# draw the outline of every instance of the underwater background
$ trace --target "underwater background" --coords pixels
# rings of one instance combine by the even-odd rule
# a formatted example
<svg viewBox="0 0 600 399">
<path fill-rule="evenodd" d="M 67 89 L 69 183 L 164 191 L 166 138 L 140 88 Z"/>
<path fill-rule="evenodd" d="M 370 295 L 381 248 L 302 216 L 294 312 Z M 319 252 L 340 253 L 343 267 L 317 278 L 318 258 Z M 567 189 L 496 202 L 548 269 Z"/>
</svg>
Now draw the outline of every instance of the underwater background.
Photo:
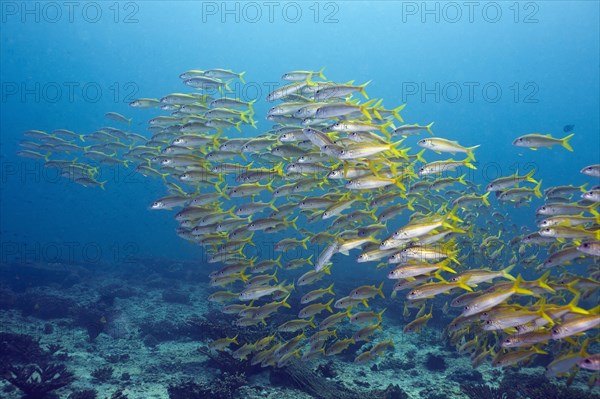
<svg viewBox="0 0 600 399">
<path fill-rule="evenodd" d="M 586 166 L 600 163 L 599 2 L 590 1 L 473 2 L 351 1 L 315 2 L 212 2 L 190 1 L 24 2 L 2 1 L 0 39 L 1 110 L 0 117 L 0 273 L 1 397 L 121 398 L 384 397 L 394 398 L 599 397 L 598 372 L 569 367 L 561 377 L 546 378 L 544 367 L 559 355 L 579 351 L 580 345 L 545 347 L 546 353 L 520 366 L 497 368 L 487 362 L 474 369 L 468 354 L 459 354 L 444 328 L 460 312 L 442 313 L 446 298 L 436 297 L 432 320 L 417 334 L 402 331 L 414 317 L 404 319 L 404 294 L 391 298 L 393 282 L 372 263 L 357 263 L 354 256 L 333 258 L 334 273 L 312 288 L 325 288 L 335 282 L 336 299 L 357 286 L 384 284 L 385 299 L 373 310 L 384 311 L 382 337 L 393 340 L 395 349 L 364 365 L 352 362 L 364 349 L 358 344 L 340 356 L 321 358 L 286 367 L 257 367 L 206 347 L 212 341 L 241 334 L 233 319 L 220 313 L 221 305 L 207 299 L 216 290 L 209 286 L 209 274 L 223 265 L 209 264 L 207 249 L 179 237 L 174 213 L 149 210 L 151 203 L 168 194 L 163 180 L 136 174 L 135 162 L 102 166 L 98 181 L 106 181 L 105 189 L 76 185 L 39 161 L 18 156 L 24 131 L 65 129 L 87 135 L 105 126 L 115 126 L 150 138 L 148 119 L 168 113 L 153 109 L 134 109 L 128 104 L 138 98 L 159 98 L 173 92 L 194 93 L 178 76 L 187 70 L 221 68 L 244 73 L 245 84 L 236 80 L 232 97 L 254 102 L 256 128 L 228 129 L 222 137 L 248 139 L 268 132 L 274 123 L 264 118 L 273 104 L 264 99 L 271 91 L 287 83 L 280 76 L 294 70 L 323 71 L 329 82 L 367 84 L 369 98 L 384 99 L 389 109 L 407 103 L 401 114 L 407 123 L 433 124 L 435 134 L 476 148 L 476 169 L 466 169 L 467 180 L 482 189 L 496 178 L 535 170 L 535 179 L 543 182 L 542 189 L 562 185 L 597 187 L 599 180 L 579 172 Z M 509 250 L 499 259 L 467 258 L 463 268 L 505 269 L 516 250 L 509 242 L 520 234 L 536 231 L 535 209 L 544 204 L 543 197 L 517 207 L 500 203 L 490 196 L 491 207 L 480 214 L 502 213 L 503 220 L 479 218 L 475 233 L 478 242 L 503 230 L 500 241 Z M 332 232 L 326 223 L 311 225 L 301 215 L 294 228 L 264 237 L 246 250 L 247 259 L 277 259 L 274 244 L 287 237 L 306 238 L 304 230 Z M 598 305 L 598 255 L 552 269 L 551 277 L 558 285 L 565 271 L 591 279 L 580 306 L 589 310 Z M 532 150 L 511 145 L 517 136 L 539 132 L 559 139 L 573 133 L 571 152 L 560 146 Z M 281 262 L 318 256 L 326 245 L 284 251 Z M 252 342 L 276 333 L 277 323 L 248 328 Z M 534 281 L 544 273 L 520 263 L 510 273 Z M 587 354 L 598 353 L 598 328 L 587 331 Z M 132 119 L 131 125 L 114 123 L 103 115 L 113 111 Z M 549 254 L 528 249 L 527 256 L 537 255 L 536 266 Z M 407 138 L 404 146 L 419 150 L 414 137 Z M 407 213 L 395 221 L 396 229 L 409 221 Z M 425 152 L 427 161 L 451 158 Z M 31 364 L 40 365 L 39 379 L 31 373 Z M 289 313 L 301 310 L 298 296 Z M 289 198 L 275 204 L 298 203 L 299 199 Z M 236 185 L 235 179 L 226 178 L 227 188 Z"/>
</svg>

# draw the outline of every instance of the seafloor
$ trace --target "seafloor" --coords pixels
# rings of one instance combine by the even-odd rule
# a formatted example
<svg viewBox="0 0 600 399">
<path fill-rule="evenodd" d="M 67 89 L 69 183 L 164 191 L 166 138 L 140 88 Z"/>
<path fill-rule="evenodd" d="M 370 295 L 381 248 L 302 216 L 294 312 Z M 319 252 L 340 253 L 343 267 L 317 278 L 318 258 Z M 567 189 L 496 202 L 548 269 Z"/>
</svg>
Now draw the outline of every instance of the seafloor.
<svg viewBox="0 0 600 399">
<path fill-rule="evenodd" d="M 352 359 L 371 343 L 356 344 L 340 356 L 323 358 L 310 362 L 297 362 L 283 369 L 262 368 L 237 362 L 227 354 L 214 355 L 205 350 L 209 340 L 237 334 L 257 339 L 267 334 L 261 327 L 242 330 L 231 325 L 234 318 L 220 313 L 218 305 L 206 301 L 212 290 L 208 285 L 207 273 L 197 263 L 139 259 L 124 265 L 101 266 L 5 264 L 0 267 L 0 398 L 7 399 L 24 397 L 23 391 L 7 380 L 8 370 L 19 371 L 20 381 L 12 381 L 29 391 L 29 398 L 105 399 L 204 398 L 328 398 L 398 398 L 427 399 L 460 398 L 492 399 L 499 398 L 566 399 L 599 398 L 599 388 L 590 389 L 587 384 L 590 373 L 579 371 L 568 388 L 565 378 L 546 380 L 543 366 L 550 361 L 548 356 L 539 356 L 530 364 L 516 368 L 492 368 L 489 360 L 474 370 L 468 355 L 460 356 L 445 336 L 444 327 L 453 315 L 444 315 L 437 309 L 431 322 L 421 333 L 403 333 L 402 299 L 385 298 L 384 328 L 377 338 L 392 338 L 397 349 L 368 364 L 356 365 Z M 336 287 L 354 287 L 355 281 L 336 281 Z"/>
</svg>

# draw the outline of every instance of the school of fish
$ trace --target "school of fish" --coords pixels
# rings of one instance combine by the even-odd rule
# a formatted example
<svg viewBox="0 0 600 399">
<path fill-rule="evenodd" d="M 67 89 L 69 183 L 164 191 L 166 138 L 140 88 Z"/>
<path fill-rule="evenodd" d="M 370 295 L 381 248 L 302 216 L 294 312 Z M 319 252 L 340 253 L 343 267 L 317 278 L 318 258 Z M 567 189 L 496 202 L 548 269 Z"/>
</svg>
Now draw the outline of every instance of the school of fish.
<svg viewBox="0 0 600 399">
<path fill-rule="evenodd" d="M 264 366 L 281 367 L 296 359 L 314 359 L 339 354 L 357 343 L 376 341 L 355 357 L 355 364 L 369 363 L 395 349 L 393 340 L 380 338 L 385 326 L 385 305 L 397 300 L 402 306 L 406 333 L 423 330 L 435 312 L 457 316 L 445 328 L 458 353 L 469 355 L 475 368 L 488 359 L 496 367 L 524 364 L 539 354 L 553 355 L 545 374 L 573 378 L 580 369 L 590 373 L 590 384 L 597 384 L 600 367 L 599 341 L 600 235 L 600 165 L 580 165 L 590 184 L 556 186 L 543 189 L 533 170 L 500 177 L 481 187 L 465 177 L 477 168 L 475 142 L 466 144 L 435 135 L 432 124 L 406 124 L 403 118 L 404 103 L 385 108 L 382 100 L 368 98 L 366 84 L 328 82 L 322 71 L 292 71 L 282 75 L 283 84 L 265 98 L 273 104 L 265 117 L 272 126 L 263 130 L 255 117 L 254 102 L 231 97 L 231 82 L 244 83 L 244 74 L 224 69 L 190 70 L 179 75 L 187 93 L 170 93 L 161 98 L 140 98 L 130 103 L 131 108 L 153 109 L 161 113 L 147 122 L 151 137 L 131 132 L 131 119 L 110 111 L 105 117 L 129 128 L 104 127 L 88 135 L 62 129 L 51 132 L 27 130 L 19 156 L 39 160 L 76 184 L 105 188 L 105 182 L 96 179 L 103 164 L 133 167 L 142 175 L 163 180 L 168 194 L 149 205 L 151 210 L 175 210 L 179 237 L 204 248 L 205 262 L 214 265 L 209 281 L 215 291 L 206 299 L 221 305 L 222 313 L 236 316 L 236 326 L 264 326 L 264 338 L 244 343 L 243 336 L 227 337 L 210 342 L 210 350 L 230 350 L 235 358 Z M 359 280 L 351 291 L 336 290 L 336 283 L 349 263 L 365 263 L 364 272 L 381 284 L 363 285 Z M 515 139 L 513 145 L 536 150 L 560 145 L 570 151 L 571 134 L 561 139 L 534 132 Z M 530 214 L 539 230 L 528 232 L 511 221 L 505 209 L 524 206 L 543 198 L 544 203 Z M 268 235 L 282 237 L 271 249 L 251 258 L 255 246 L 269 241 Z M 432 155 L 442 159 L 426 162 Z"/>
</svg>

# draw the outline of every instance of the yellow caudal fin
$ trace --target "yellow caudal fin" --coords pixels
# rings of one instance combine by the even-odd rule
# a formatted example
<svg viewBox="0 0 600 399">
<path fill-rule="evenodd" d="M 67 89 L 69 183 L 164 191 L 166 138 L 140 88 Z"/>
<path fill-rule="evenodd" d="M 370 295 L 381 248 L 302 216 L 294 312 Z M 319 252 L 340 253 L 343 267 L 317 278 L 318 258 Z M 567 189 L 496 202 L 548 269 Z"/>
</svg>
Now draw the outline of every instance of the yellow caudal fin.
<svg viewBox="0 0 600 399">
<path fill-rule="evenodd" d="M 325 292 L 331 294 L 331 295 L 335 295 L 335 294 L 333 290 L 334 283 L 333 283 L 328 287 L 326 288 Z"/>
<path fill-rule="evenodd" d="M 525 295 L 536 295 L 531 291 L 526 289 L 520 288 L 520 284 L 524 282 L 521 275 L 519 274 L 517 277 L 511 290 L 515 293 Z"/>
<path fill-rule="evenodd" d="M 295 230 L 296 229 L 297 231 L 296 221 L 298 220 L 299 216 L 297 216 L 297 217 L 291 220 L 289 220 L 289 225 L 293 226 Z"/>
<path fill-rule="evenodd" d="M 229 87 L 229 83 L 233 82 L 233 79 L 229 79 L 226 83 L 225 81 L 225 90 L 228 91 L 232 91 L 230 85 Z M 218 88 L 221 89 L 221 87 Z M 221 93 L 223 93 L 222 90 Z"/>
<path fill-rule="evenodd" d="M 306 244 L 309 239 L 311 238 L 309 237 L 308 237 L 304 238 L 304 239 L 300 241 L 301 245 L 304 249 L 308 249 Z"/>
<path fill-rule="evenodd" d="M 541 198 L 542 196 L 541 189 L 542 179 L 540 179 L 538 183 L 536 185 L 533 190 L 534 194 L 537 198 Z"/>
<path fill-rule="evenodd" d="M 385 298 L 382 290 L 384 284 L 383 280 L 377 289 L 378 294 L 383 298 Z"/>
<path fill-rule="evenodd" d="M 408 160 L 410 160 L 407 153 L 412 148 L 397 149 L 397 147 L 401 145 L 404 140 L 405 139 L 402 139 L 397 142 L 390 145 L 390 150 L 395 156 Z"/>
<path fill-rule="evenodd" d="M 246 116 L 249 112 L 249 109 L 248 111 L 240 112 L 239 115 L 241 119 L 244 123 L 248 123 L 248 118 L 247 120 Z"/>
<path fill-rule="evenodd" d="M 241 72 L 238 76 L 241 82 L 244 84 L 246 83 L 243 77 L 243 76 L 246 72 L 247 71 L 242 71 L 244 72 Z"/>
<path fill-rule="evenodd" d="M 540 277 L 537 281 L 539 287 L 544 289 L 552 293 L 553 293 L 557 292 L 551 287 L 547 284 L 548 277 L 550 276 L 550 270 L 549 270 Z"/>
<path fill-rule="evenodd" d="M 456 271 L 451 268 L 448 266 L 451 261 L 452 260 L 448 258 L 440 262 L 440 269 L 441 269 L 448 272 L 456 274 Z"/>
<path fill-rule="evenodd" d="M 445 216 L 445 220 L 446 219 L 452 220 L 456 222 L 461 223 L 464 221 L 462 220 L 456 216 L 456 212 L 458 209 L 458 205 L 457 205 L 452 208 L 452 210 Z"/>
<path fill-rule="evenodd" d="M 403 118 L 401 117 L 400 112 L 401 111 L 405 108 L 406 104 L 403 104 L 398 107 L 392 110 L 392 114 L 395 118 L 401 122 L 404 122 Z"/>
<path fill-rule="evenodd" d="M 333 311 L 331 307 L 331 305 L 333 302 L 335 298 L 332 298 L 330 301 L 325 304 L 325 309 L 329 311 L 331 313 L 333 313 Z"/>
<path fill-rule="evenodd" d="M 324 67 L 320 69 L 317 74 L 321 79 L 326 80 L 326 78 L 323 73 L 326 67 Z"/>
<path fill-rule="evenodd" d="M 570 144 L 569 145 L 569 141 L 574 135 L 574 133 L 567 136 L 560 140 L 563 147 L 572 152 L 574 151 Z"/>
<path fill-rule="evenodd" d="M 424 147 L 424 149 L 420 151 L 420 152 L 416 154 L 416 159 L 421 162 L 423 163 L 427 163 L 427 162 L 423 157 L 422 155 L 425 153 L 426 149 Z"/>
<path fill-rule="evenodd" d="M 459 287 L 467 291 L 473 292 L 473 289 L 465 283 L 471 278 L 469 276 L 465 276 L 461 278 L 457 283 Z"/>
<path fill-rule="evenodd" d="M 291 294 L 292 293 L 288 293 L 288 294 L 282 301 L 278 302 L 283 306 L 287 308 L 291 308 L 291 305 L 286 302 Z"/>
<path fill-rule="evenodd" d="M 276 265 L 280 267 L 281 268 L 283 267 L 281 262 L 282 254 L 280 254 L 279 257 L 274 260 Z"/>
<path fill-rule="evenodd" d="M 431 129 L 432 125 L 433 127 L 434 122 L 432 122 L 426 126 L 426 130 L 432 135 L 434 135 L 434 134 Z"/>
<path fill-rule="evenodd" d="M 509 266 L 504 269 L 501 270 L 501 273 L 504 278 L 514 281 L 517 280 L 513 276 L 509 274 L 512 269 L 516 266 L 516 262 L 515 264 Z"/>
<path fill-rule="evenodd" d="M 480 147 L 480 145 L 476 145 L 471 147 L 466 148 L 467 154 L 467 160 L 469 160 L 475 162 L 474 151 L 476 148 Z"/>
<path fill-rule="evenodd" d="M 380 324 L 382 320 L 382 318 L 383 313 L 388 309 L 386 308 L 384 308 L 381 312 L 376 314 L 377 317 L 379 321 Z"/>
<path fill-rule="evenodd" d="M 358 107 L 360 107 L 360 111 L 366 116 L 368 120 L 372 120 L 372 116 L 369 114 L 368 109 L 370 107 L 376 102 L 376 99 L 372 99 L 363 104 Z"/>
<path fill-rule="evenodd" d="M 362 95 L 367 99 L 369 98 L 365 91 L 365 87 L 372 81 L 370 79 L 368 82 L 364 83 L 364 84 L 359 86 L 360 88 L 359 90 Z"/>
<path fill-rule="evenodd" d="M 483 203 L 487 206 L 490 206 L 490 203 L 487 197 L 489 196 L 490 192 L 487 192 L 487 193 L 481 196 L 481 199 Z"/>
<path fill-rule="evenodd" d="M 247 103 L 249 110 L 253 111 L 252 112 L 252 115 L 254 115 L 255 111 L 254 113 L 253 104 L 258 100 L 254 99 L 256 100 L 253 100 Z"/>
<path fill-rule="evenodd" d="M 403 178 L 402 176 L 394 180 L 394 184 L 404 192 L 405 190 L 406 192 L 406 188 L 402 182 Z M 373 211 L 373 216 L 374 220 L 377 220 L 377 218 L 375 215 L 375 208 Z"/>
<path fill-rule="evenodd" d="M 534 178 L 533 180 L 533 175 L 535 171 L 535 169 L 532 169 L 531 171 L 524 176 L 526 181 L 536 184 L 538 184 L 538 183 Z"/>
</svg>

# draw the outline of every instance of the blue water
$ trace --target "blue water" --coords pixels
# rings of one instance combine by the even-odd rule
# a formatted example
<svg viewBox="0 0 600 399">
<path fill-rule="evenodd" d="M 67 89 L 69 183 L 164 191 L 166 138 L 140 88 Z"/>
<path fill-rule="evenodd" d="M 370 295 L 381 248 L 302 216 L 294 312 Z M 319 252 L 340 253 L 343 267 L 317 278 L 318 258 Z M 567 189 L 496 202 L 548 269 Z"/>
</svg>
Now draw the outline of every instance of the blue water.
<svg viewBox="0 0 600 399">
<path fill-rule="evenodd" d="M 281 74 L 289 70 L 326 68 L 326 76 L 333 81 L 370 81 L 370 96 L 385 99 L 384 105 L 409 104 L 403 114 L 409 123 L 435 121 L 435 134 L 456 139 L 465 145 L 482 144 L 477 159 L 484 164 L 474 175 L 476 182 L 534 164 L 547 185 L 585 182 L 578 172 L 582 166 L 599 161 L 598 2 L 520 2 L 516 10 L 512 3 L 500 4 L 501 16 L 496 15 L 496 6 L 484 2 L 473 10 L 471 23 L 468 8 L 431 3 L 429 15 L 421 2 L 336 2 L 319 4 L 316 24 L 313 3 L 299 3 L 301 18 L 296 24 L 295 3 L 280 3 L 269 22 L 269 8 L 257 2 L 262 15 L 255 24 L 255 8 L 231 2 L 228 9 L 239 11 L 227 15 L 219 2 L 142 2 L 120 3 L 117 8 L 103 3 L 97 8 L 84 2 L 75 9 L 44 7 L 39 2 L 30 15 L 21 3 L 4 2 L 1 38 L 2 110 L 2 242 L 32 243 L 65 242 L 96 243 L 106 252 L 135 241 L 140 255 L 192 258 L 197 251 L 173 235 L 174 222 L 163 215 L 148 214 L 145 207 L 163 191 L 159 182 L 139 179 L 129 183 L 121 175 L 107 192 L 76 187 L 36 171 L 27 173 L 36 163 L 15 157 L 21 132 L 30 129 L 52 130 L 61 127 L 86 134 L 108 124 L 102 115 L 110 110 L 134 117 L 134 127 L 141 132 L 152 112 L 128 109 L 127 102 L 136 97 L 156 97 L 183 88 L 177 76 L 186 69 L 220 67 L 246 72 L 247 81 L 256 83 L 240 95 L 261 96 L 256 109 L 259 115 L 266 110 L 267 82 L 279 83 Z M 540 132 L 562 137 L 564 124 L 575 124 L 574 151 L 532 151 L 511 147 L 512 140 L 523 133 Z M 270 124 L 260 119 L 258 131 L 266 131 Z"/>
<path fill-rule="evenodd" d="M 148 136 L 147 123 L 158 111 L 133 109 L 127 103 L 139 97 L 159 98 L 167 93 L 191 91 L 180 82 L 179 74 L 190 69 L 222 68 L 245 72 L 246 85 L 234 85 L 235 96 L 247 101 L 254 100 L 258 130 L 228 131 L 227 136 L 239 137 L 266 133 L 273 125 L 263 117 L 272 105 L 264 100 L 269 91 L 282 84 L 281 75 L 289 70 L 324 70 L 328 80 L 361 84 L 370 80 L 367 90 L 371 98 L 383 98 L 386 109 L 407 103 L 402 115 L 407 123 L 427 124 L 434 121 L 433 132 L 467 146 L 482 145 L 476 150 L 477 170 L 468 170 L 467 179 L 483 187 L 495 178 L 536 168 L 535 178 L 544 180 L 542 189 L 557 185 L 579 185 L 592 181 L 578 172 L 584 166 L 600 163 L 600 3 L 595 1 L 497 2 L 454 3 L 409 1 L 337 2 L 277 2 L 272 10 L 268 2 L 209 2 L 191 1 L 75 2 L 74 10 L 62 3 L 2 1 L 0 37 L 0 79 L 2 83 L 0 125 L 0 265 L 8 262 L 112 265 L 139 258 L 193 261 L 210 271 L 215 269 L 200 262 L 202 249 L 178 238 L 173 212 L 148 211 L 149 204 L 167 193 L 160 179 L 148 179 L 122 167 L 103 167 L 100 180 L 107 180 L 106 190 L 82 187 L 60 178 L 37 161 L 16 156 L 23 132 L 32 128 L 50 132 L 61 127 L 86 135 L 104 126 L 118 126 L 102 115 L 111 110 L 133 118 L 132 131 Z M 573 153 L 559 146 L 535 151 L 512 146 L 512 140 L 526 133 L 541 133 L 564 138 L 563 125 L 574 124 Z M 493 206 L 510 215 L 511 224 L 530 232 L 535 228 L 535 208 L 544 202 L 536 198 L 530 206 L 517 208 Z M 348 273 L 363 276 L 362 266 L 346 258 Z M 428 152 L 424 156 L 429 161 L 449 158 Z M 310 254 L 301 250 L 285 255 L 289 259 Z M 379 283 L 380 276 L 367 276 L 363 283 Z M 405 141 L 417 152 L 416 138 Z M 275 242 L 289 234 L 279 234 L 269 238 Z M 267 241 L 260 248 L 273 255 Z"/>
</svg>

